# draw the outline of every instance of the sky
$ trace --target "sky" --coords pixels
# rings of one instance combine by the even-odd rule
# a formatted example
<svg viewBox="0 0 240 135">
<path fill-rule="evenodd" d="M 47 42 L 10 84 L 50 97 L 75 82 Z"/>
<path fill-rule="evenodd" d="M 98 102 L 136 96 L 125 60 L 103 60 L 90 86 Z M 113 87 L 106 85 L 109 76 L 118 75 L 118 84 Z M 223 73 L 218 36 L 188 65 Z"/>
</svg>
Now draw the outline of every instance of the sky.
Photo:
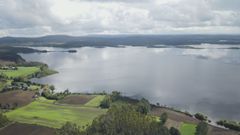
<svg viewBox="0 0 240 135">
<path fill-rule="evenodd" d="M 59 34 L 63 34 L 77 36 L 93 34 L 240 34 L 240 0 L 0 0 L 0 37 L 7 36 L 38 36 Z"/>
</svg>

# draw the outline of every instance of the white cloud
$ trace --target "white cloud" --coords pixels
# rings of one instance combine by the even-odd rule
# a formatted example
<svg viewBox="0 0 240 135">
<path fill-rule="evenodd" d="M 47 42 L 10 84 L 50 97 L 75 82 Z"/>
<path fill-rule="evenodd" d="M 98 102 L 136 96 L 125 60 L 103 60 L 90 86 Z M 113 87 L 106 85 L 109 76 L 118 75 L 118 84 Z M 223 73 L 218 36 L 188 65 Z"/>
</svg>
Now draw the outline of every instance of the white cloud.
<svg viewBox="0 0 240 135">
<path fill-rule="evenodd" d="M 201 33 L 228 33 L 232 34 L 236 33 L 240 33 L 240 11 L 236 4 L 240 5 L 240 0 L 156 0 L 105 0 L 101 1 L 95 0 L 17 0 L 0 0 L 0 35 L 15 35 L 19 36 L 30 35 L 35 36 L 47 34 L 67 34 L 76 35 L 102 33 L 112 34 L 121 33 L 162 34 Z"/>
<path fill-rule="evenodd" d="M 198 50 L 194 49 L 188 49 L 184 50 L 182 54 L 185 55 L 187 55 L 196 56 L 200 58 L 213 59 L 219 59 L 224 57 L 227 56 L 227 55 L 229 51 L 230 50 L 224 50 L 220 51 L 215 49 L 204 49 L 200 50 L 196 49 Z"/>
</svg>

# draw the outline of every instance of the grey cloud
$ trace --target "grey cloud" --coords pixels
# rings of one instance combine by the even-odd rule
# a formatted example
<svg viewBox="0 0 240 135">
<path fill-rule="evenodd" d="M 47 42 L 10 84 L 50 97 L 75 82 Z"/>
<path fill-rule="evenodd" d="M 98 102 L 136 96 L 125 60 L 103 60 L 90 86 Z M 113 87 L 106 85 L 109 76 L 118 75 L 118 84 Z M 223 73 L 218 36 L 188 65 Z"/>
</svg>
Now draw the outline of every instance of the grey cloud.
<svg viewBox="0 0 240 135">
<path fill-rule="evenodd" d="M 70 34 L 77 35 L 84 34 L 107 33 L 109 34 L 114 33 L 136 33 L 148 34 L 195 33 L 240 33 L 240 11 L 238 7 L 240 4 L 240 0 L 196 0 L 198 1 L 189 0 L 127 0 L 50 0 L 0 0 L 0 36 L 7 35 L 32 35 L 55 34 L 61 33 L 62 34 Z M 62 10 L 62 13 L 68 14 L 76 11 L 76 15 L 72 17 L 62 17 L 61 12 L 57 16 L 51 8 L 62 2 L 65 4 L 72 2 L 72 6 L 76 6 L 77 9 L 70 11 L 65 11 L 65 5 L 57 10 Z M 75 4 L 79 4 L 79 8 L 75 5 Z"/>
<path fill-rule="evenodd" d="M 58 19 L 51 15 L 50 8 L 50 3 L 45 0 L 38 1 L 36 0 L 3 0 L 1 5 L 0 12 L 1 16 L 0 19 L 0 28 L 3 29 L 12 28 L 10 29 L 17 28 L 27 28 L 31 27 L 40 26 L 51 25 L 51 23 L 56 23 Z"/>
<path fill-rule="evenodd" d="M 238 11 L 240 10 L 239 5 L 240 5 L 240 1 L 238 0 L 210 0 L 210 3 L 214 9 L 221 10 L 238 10 Z"/>
<path fill-rule="evenodd" d="M 130 3 L 134 3 L 145 2 L 149 2 L 152 0 L 72 0 L 70 1 L 75 1 L 82 2 L 80 1 L 94 2 L 101 2 L 99 3 L 104 2 L 117 2 Z"/>
</svg>

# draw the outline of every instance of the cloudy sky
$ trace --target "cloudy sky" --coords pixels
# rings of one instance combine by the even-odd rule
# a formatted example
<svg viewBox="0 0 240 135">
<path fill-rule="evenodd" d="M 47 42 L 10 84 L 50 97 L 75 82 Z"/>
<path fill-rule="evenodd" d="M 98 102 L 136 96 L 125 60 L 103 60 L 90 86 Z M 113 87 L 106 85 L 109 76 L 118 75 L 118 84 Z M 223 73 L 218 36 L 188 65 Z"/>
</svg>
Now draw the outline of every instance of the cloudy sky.
<svg viewBox="0 0 240 135">
<path fill-rule="evenodd" d="M 0 0 L 0 36 L 38 36 L 54 34 L 82 35 L 91 34 L 192 34 L 198 33 L 203 34 L 240 34 L 240 0 Z"/>
</svg>

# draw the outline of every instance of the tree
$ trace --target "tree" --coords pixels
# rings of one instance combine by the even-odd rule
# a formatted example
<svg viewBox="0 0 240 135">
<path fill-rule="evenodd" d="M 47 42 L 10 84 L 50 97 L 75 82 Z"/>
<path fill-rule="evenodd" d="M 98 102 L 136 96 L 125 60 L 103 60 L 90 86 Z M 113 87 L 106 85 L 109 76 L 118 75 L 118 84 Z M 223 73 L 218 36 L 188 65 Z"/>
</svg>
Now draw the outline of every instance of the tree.
<svg viewBox="0 0 240 135">
<path fill-rule="evenodd" d="M 208 118 L 206 118 L 208 117 L 200 113 L 197 113 L 193 116 L 195 116 L 195 118 L 201 121 L 207 121 Z"/>
<path fill-rule="evenodd" d="M 68 122 L 62 126 L 57 132 L 57 135 L 81 135 L 80 129 L 81 128 L 76 125 L 76 124 Z"/>
<path fill-rule="evenodd" d="M 221 126 L 225 126 L 223 127 L 231 129 L 233 130 L 240 131 L 240 123 L 235 121 L 219 120 L 221 121 L 217 121 L 216 123 Z"/>
<path fill-rule="evenodd" d="M 87 128 L 85 134 L 90 135 L 169 135 L 169 132 L 167 128 L 159 124 L 154 118 L 150 117 L 147 115 L 142 114 L 136 111 L 134 107 L 130 105 L 126 104 L 118 105 L 120 104 L 116 105 L 111 106 L 111 107 L 107 113 L 95 119 L 92 123 L 92 125 Z"/>
<path fill-rule="evenodd" d="M 195 135 L 207 135 L 208 131 L 208 126 L 206 122 L 201 122 L 197 125 Z"/>
<path fill-rule="evenodd" d="M 121 93 L 117 91 L 113 91 L 111 95 L 111 99 L 113 103 L 114 102 L 120 99 L 121 95 Z"/>
<path fill-rule="evenodd" d="M 137 105 L 137 109 L 136 110 L 141 113 L 143 114 L 147 114 L 151 109 L 151 105 L 150 105 L 149 101 L 144 98 L 142 98 Z"/>
<path fill-rule="evenodd" d="M 53 94 L 55 89 L 54 85 L 50 85 L 49 88 L 50 89 Z"/>
<path fill-rule="evenodd" d="M 72 93 L 68 90 L 70 89 L 66 89 L 63 93 L 66 95 L 68 95 Z"/>
<path fill-rule="evenodd" d="M 173 127 L 171 127 L 169 131 L 170 133 L 170 135 L 181 135 L 180 131 L 177 129 Z"/>
<path fill-rule="evenodd" d="M 107 96 L 101 101 L 100 106 L 102 108 L 109 108 L 111 103 L 111 100 L 109 96 Z"/>
<path fill-rule="evenodd" d="M 166 112 L 165 112 L 161 114 L 160 118 L 160 122 L 163 126 L 165 124 L 168 118 L 168 116 Z"/>
</svg>

